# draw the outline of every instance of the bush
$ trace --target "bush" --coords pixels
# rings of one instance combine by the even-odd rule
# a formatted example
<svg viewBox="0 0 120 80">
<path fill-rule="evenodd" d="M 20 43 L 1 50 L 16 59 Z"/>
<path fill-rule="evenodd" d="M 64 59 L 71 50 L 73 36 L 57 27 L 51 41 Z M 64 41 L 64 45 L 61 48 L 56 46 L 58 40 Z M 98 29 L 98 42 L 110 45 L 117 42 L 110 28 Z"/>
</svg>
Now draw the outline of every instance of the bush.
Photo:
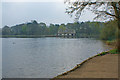
<svg viewBox="0 0 120 80">
<path fill-rule="evenodd" d="M 107 54 L 109 52 L 103 52 L 99 54 L 98 55 L 98 56 L 102 56 Z"/>
<path fill-rule="evenodd" d="M 112 49 L 114 50 L 110 50 L 109 53 L 114 54 L 119 54 L 118 49 Z"/>
</svg>

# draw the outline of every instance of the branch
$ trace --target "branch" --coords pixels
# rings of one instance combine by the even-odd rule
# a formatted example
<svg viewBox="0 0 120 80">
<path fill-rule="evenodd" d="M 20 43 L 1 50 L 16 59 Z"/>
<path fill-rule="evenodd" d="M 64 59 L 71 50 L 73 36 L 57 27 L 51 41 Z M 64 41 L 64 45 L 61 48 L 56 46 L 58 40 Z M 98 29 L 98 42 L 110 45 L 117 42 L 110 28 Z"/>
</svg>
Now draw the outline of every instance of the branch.
<svg viewBox="0 0 120 80">
<path fill-rule="evenodd" d="M 120 20 L 120 18 L 117 16 L 110 13 L 106 11 L 100 11 L 98 12 L 105 13 L 107 15 L 113 16 L 114 17 Z"/>
<path fill-rule="evenodd" d="M 117 16 L 105 11 L 104 12 L 105 14 L 118 18 Z"/>
</svg>

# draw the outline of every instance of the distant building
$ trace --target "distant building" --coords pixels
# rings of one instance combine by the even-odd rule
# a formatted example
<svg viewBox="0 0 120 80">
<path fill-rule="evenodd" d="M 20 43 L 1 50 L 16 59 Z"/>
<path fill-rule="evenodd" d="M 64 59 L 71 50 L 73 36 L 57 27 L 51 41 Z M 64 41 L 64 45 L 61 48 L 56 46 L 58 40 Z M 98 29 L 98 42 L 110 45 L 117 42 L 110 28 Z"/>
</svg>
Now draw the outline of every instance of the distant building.
<svg viewBox="0 0 120 80">
<path fill-rule="evenodd" d="M 58 31 L 58 36 L 63 36 L 70 37 L 74 37 L 76 33 L 77 32 L 73 29 L 67 29 L 63 30 L 61 29 L 59 30 Z"/>
</svg>

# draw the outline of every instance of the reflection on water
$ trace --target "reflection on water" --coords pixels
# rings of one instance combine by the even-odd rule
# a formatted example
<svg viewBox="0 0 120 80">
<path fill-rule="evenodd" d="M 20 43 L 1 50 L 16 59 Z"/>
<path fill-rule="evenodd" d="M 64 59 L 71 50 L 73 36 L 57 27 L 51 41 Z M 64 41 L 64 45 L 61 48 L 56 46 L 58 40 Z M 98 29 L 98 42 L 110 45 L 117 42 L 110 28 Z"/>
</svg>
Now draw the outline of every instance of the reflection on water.
<svg viewBox="0 0 120 80">
<path fill-rule="evenodd" d="M 101 52 L 109 49 L 109 47 L 107 46 L 99 40 L 83 38 L 76 39 L 58 38 L 3 38 L 2 51 L 3 49 L 3 75 L 1 75 L 5 78 L 50 78 L 55 77 L 55 76 L 71 69 L 77 64 L 78 64 L 87 58 Z"/>
</svg>

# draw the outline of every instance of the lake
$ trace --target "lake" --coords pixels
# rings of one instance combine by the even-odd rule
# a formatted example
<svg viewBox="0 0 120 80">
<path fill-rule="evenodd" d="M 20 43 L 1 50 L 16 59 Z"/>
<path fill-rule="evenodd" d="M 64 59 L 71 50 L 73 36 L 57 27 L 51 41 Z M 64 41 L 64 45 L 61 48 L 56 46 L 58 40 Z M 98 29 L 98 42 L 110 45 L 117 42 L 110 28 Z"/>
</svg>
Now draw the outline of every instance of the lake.
<svg viewBox="0 0 120 80">
<path fill-rule="evenodd" d="M 52 78 L 58 75 L 71 69 L 75 66 L 80 63 L 86 59 L 103 51 L 110 49 L 110 47 L 104 44 L 102 41 L 93 39 L 85 38 L 51 38 L 47 37 L 49 38 L 3 38 L 2 41 L 2 74 L 3 78 Z"/>
</svg>

